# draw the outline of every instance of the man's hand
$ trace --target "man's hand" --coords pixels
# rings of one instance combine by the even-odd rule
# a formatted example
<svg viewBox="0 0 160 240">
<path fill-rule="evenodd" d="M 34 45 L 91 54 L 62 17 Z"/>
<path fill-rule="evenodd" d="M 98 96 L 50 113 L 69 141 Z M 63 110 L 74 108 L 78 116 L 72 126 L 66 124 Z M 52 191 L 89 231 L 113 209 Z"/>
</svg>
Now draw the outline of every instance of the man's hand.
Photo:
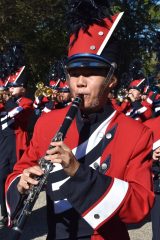
<svg viewBox="0 0 160 240">
<path fill-rule="evenodd" d="M 133 95 L 131 94 L 133 93 L 129 93 L 128 96 L 128 98 L 132 101 L 130 102 L 135 102 L 135 99 Z"/>
<path fill-rule="evenodd" d="M 26 193 L 24 192 L 29 189 L 31 185 L 37 185 L 38 183 L 39 182 L 35 179 L 33 179 L 37 176 L 39 176 L 43 175 L 44 172 L 43 171 L 39 166 L 35 166 L 25 169 L 24 170 L 21 176 L 19 183 L 17 184 L 17 188 L 20 193 L 22 194 Z"/>
<path fill-rule="evenodd" d="M 47 154 L 44 158 L 47 160 L 49 160 L 53 163 L 60 163 L 62 166 L 65 172 L 70 176 L 74 176 L 79 167 L 80 164 L 75 157 L 72 152 L 70 148 L 65 145 L 62 141 L 58 142 L 52 142 L 51 144 L 54 148 L 47 150 Z"/>
<path fill-rule="evenodd" d="M 159 147 L 153 151 L 153 157 L 152 155 L 153 159 L 153 160 L 158 161 L 156 160 L 160 160 L 160 147 Z"/>
</svg>

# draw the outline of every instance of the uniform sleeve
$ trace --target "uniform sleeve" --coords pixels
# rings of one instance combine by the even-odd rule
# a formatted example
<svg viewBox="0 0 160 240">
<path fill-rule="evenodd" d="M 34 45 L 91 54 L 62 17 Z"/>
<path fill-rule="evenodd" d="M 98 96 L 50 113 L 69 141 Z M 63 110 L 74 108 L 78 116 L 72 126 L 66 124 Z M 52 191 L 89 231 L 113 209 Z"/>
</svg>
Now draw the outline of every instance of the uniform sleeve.
<svg viewBox="0 0 160 240">
<path fill-rule="evenodd" d="M 152 117 L 152 109 L 149 105 L 147 101 L 141 101 L 143 102 L 138 101 L 136 101 L 132 104 L 133 106 L 134 111 L 131 113 L 130 117 L 132 117 L 132 118 L 141 122 L 143 122 L 148 119 Z"/>
<path fill-rule="evenodd" d="M 41 109 L 39 110 L 43 113 L 47 113 L 51 111 L 54 107 L 54 105 L 52 101 L 48 98 L 43 96 L 38 96 L 40 97 L 36 97 L 33 105 L 35 109 Z"/>
<path fill-rule="evenodd" d="M 123 102 L 118 102 L 118 100 L 116 99 L 111 99 L 111 102 L 114 109 L 120 112 L 123 112 L 122 103 Z"/>
<path fill-rule="evenodd" d="M 126 168 L 124 179 L 129 183 L 129 193 L 126 199 L 125 204 L 123 204 L 119 214 L 122 220 L 126 223 L 135 223 L 141 221 L 150 211 L 154 201 L 153 185 L 151 169 L 152 165 L 152 157 L 151 153 L 152 151 L 153 137 L 151 131 L 145 128 L 141 133 L 139 137 L 139 140 L 133 150 L 132 155 Z"/>
<path fill-rule="evenodd" d="M 134 149 L 132 155 L 128 161 L 123 179 L 119 179 L 116 177 L 112 177 L 104 175 L 93 169 L 82 164 L 81 165 L 74 177 L 70 178 L 66 183 L 62 185 L 61 190 L 65 198 L 66 196 L 72 205 L 91 226 L 95 230 L 97 230 L 111 219 L 117 215 L 123 223 L 131 223 L 138 222 L 146 216 L 151 208 L 154 199 L 154 195 L 152 191 L 151 168 L 151 164 L 150 155 L 152 143 L 152 139 L 150 131 L 145 130 L 139 135 L 141 136 Z"/>
<path fill-rule="evenodd" d="M 38 96 L 40 97 L 35 97 L 35 99 L 33 105 L 35 109 L 39 108 L 42 103 L 43 99 L 43 96 Z"/>
<path fill-rule="evenodd" d="M 12 110 L 17 108 L 18 106 L 18 104 L 16 103 L 10 98 L 5 104 L 3 108 L 1 109 L 0 116 L 0 123 L 2 130 L 2 131 L 12 124 L 14 121 L 14 117 L 12 113 Z M 21 111 L 21 109 L 18 110 Z"/>
<path fill-rule="evenodd" d="M 24 99 L 23 98 L 21 102 L 20 100 L 18 107 L 12 111 L 15 111 L 16 112 L 14 117 L 16 124 L 17 124 L 22 127 L 22 129 L 28 128 L 27 127 L 34 110 L 33 107 L 33 101 L 31 99 L 25 98 Z"/>
<path fill-rule="evenodd" d="M 7 209 L 9 218 L 14 214 L 15 209 L 16 209 L 20 199 L 20 194 L 18 193 L 17 186 L 16 188 L 19 179 L 24 169 L 28 168 L 32 166 L 37 165 L 37 159 L 41 158 L 40 157 L 39 154 L 37 138 L 37 128 L 39 128 L 38 126 L 36 127 L 35 125 L 35 130 L 31 141 L 30 142 L 30 146 L 27 148 L 22 157 L 15 165 L 12 173 L 8 176 L 5 184 L 6 202 Z"/>
<path fill-rule="evenodd" d="M 129 110 L 131 106 L 131 102 L 127 100 L 126 101 L 124 100 L 121 105 L 121 110 L 124 114 L 125 113 Z"/>
<path fill-rule="evenodd" d="M 18 101 L 17 103 L 14 99 L 13 101 L 13 98 L 11 98 L 6 102 L 5 106 L 6 114 L 9 118 L 14 118 L 15 114 L 16 115 L 23 110 L 22 106 L 19 106 Z"/>
<path fill-rule="evenodd" d="M 20 122 L 24 122 L 23 121 L 24 118 L 26 123 L 28 116 L 32 114 L 33 110 L 33 104 L 32 100 L 25 98 L 23 98 L 22 101 L 18 102 L 15 102 L 11 99 L 10 98 L 6 107 L 5 106 L 5 111 L 1 112 L 1 125 L 3 131 L 5 129 L 16 121 L 14 120 L 20 118 Z"/>
<path fill-rule="evenodd" d="M 142 105 L 140 109 L 139 108 L 138 112 L 141 118 L 142 122 L 146 120 L 151 118 L 153 113 L 152 108 L 148 103 L 147 101 L 142 101 L 141 105 L 142 103 Z"/>
</svg>

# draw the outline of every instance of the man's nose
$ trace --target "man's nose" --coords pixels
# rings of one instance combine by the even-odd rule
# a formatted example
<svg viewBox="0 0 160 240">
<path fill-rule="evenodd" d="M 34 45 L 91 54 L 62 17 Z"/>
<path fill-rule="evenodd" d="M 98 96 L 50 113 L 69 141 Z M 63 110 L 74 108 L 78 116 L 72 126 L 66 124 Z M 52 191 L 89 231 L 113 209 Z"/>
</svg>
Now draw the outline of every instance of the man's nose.
<svg viewBox="0 0 160 240">
<path fill-rule="evenodd" d="M 87 84 L 86 77 L 82 75 L 80 75 L 77 80 L 77 86 L 80 87 L 85 87 Z"/>
</svg>

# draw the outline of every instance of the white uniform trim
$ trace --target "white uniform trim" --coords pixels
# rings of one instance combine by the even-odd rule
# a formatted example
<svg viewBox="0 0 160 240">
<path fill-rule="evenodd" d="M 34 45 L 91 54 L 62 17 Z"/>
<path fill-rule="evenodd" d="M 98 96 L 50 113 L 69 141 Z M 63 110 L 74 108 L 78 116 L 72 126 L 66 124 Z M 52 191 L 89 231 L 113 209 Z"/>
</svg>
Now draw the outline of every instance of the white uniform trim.
<svg viewBox="0 0 160 240">
<path fill-rule="evenodd" d="M 133 111 L 133 109 L 131 109 L 127 111 L 125 115 L 128 116 L 130 116 Z"/>
<path fill-rule="evenodd" d="M 138 115 L 140 113 L 146 112 L 145 111 L 147 110 L 147 106 L 146 108 L 145 106 L 137 110 Z"/>
<path fill-rule="evenodd" d="M 23 110 L 23 107 L 19 106 L 15 108 L 9 112 L 8 111 L 8 115 L 11 119 L 13 117 Z"/>
<path fill-rule="evenodd" d="M 11 125 L 14 121 L 14 118 L 11 119 L 5 123 L 3 124 L 2 125 L 2 130 L 6 129 L 7 127 Z"/>
<path fill-rule="evenodd" d="M 20 70 L 19 73 L 15 79 L 14 82 L 16 82 L 19 77 L 22 73 L 25 67 L 24 65 Z"/>
<path fill-rule="evenodd" d="M 153 150 L 154 150 L 159 147 L 160 147 L 160 139 L 158 140 L 157 141 L 153 143 Z"/>
<path fill-rule="evenodd" d="M 155 109 L 155 112 L 158 112 L 160 109 L 160 107 L 155 107 L 154 111 Z"/>
<path fill-rule="evenodd" d="M 41 111 L 46 113 L 51 112 L 51 109 L 50 109 L 46 107 Z"/>
<path fill-rule="evenodd" d="M 5 199 L 6 203 L 6 207 L 8 215 L 8 224 L 10 227 L 11 223 L 11 213 L 10 209 L 7 198 L 7 193 L 5 198 L 6 200 Z M 19 175 L 11 181 L 11 182 L 7 190 L 7 192 L 13 182 L 19 177 L 23 174 L 21 174 Z"/>
<path fill-rule="evenodd" d="M 36 104 L 39 104 L 41 102 L 37 96 L 35 99 Z"/>
<path fill-rule="evenodd" d="M 119 207 L 124 199 L 128 191 L 129 186 L 128 182 L 127 182 L 114 178 L 114 181 L 112 186 L 110 190 L 104 198 L 89 212 L 85 215 L 83 216 L 86 221 L 91 225 L 93 229 L 96 229 L 102 222 L 107 220 Z M 94 216 L 98 216 L 98 218 L 96 217 Z"/>
<path fill-rule="evenodd" d="M 1 117 L 1 122 L 2 122 L 8 118 L 7 112 L 6 115 L 3 117 Z"/>
<path fill-rule="evenodd" d="M 125 12 L 120 12 L 122 13 L 119 13 L 113 24 L 110 29 L 106 37 L 100 47 L 98 51 L 97 50 L 97 55 L 101 55 L 102 52 L 104 48 L 109 40 L 117 25 L 124 13 Z"/>
<path fill-rule="evenodd" d="M 145 100 L 150 104 L 154 103 L 153 102 L 149 97 Z"/>
<path fill-rule="evenodd" d="M 89 139 L 84 142 L 77 147 L 72 150 L 73 153 L 76 157 L 78 159 L 85 156 L 87 154 L 98 145 L 102 138 L 105 134 L 107 128 L 112 119 L 116 112 L 117 111 L 114 111 L 109 118 L 108 118 L 103 122 L 102 123 L 92 134 L 89 138 Z"/>
<path fill-rule="evenodd" d="M 145 80 L 145 78 L 141 80 L 137 85 L 137 87 L 141 85 Z"/>
<path fill-rule="evenodd" d="M 60 189 L 61 185 L 65 183 L 69 178 L 70 180 L 70 177 L 68 177 L 64 179 L 61 181 L 57 181 L 59 182 L 52 183 L 52 191 L 55 191 Z"/>
<path fill-rule="evenodd" d="M 33 104 L 34 108 L 38 108 L 38 104 L 34 103 Z"/>
<path fill-rule="evenodd" d="M 86 141 L 77 147 L 73 149 L 72 150 L 73 154 L 75 155 L 78 160 L 86 154 L 89 153 L 92 149 L 96 147 L 99 142 L 101 141 L 105 134 L 107 128 L 109 124 L 114 116 L 116 112 L 115 110 L 98 128 L 94 131 L 87 141 Z M 54 206 L 56 213 L 59 213 L 67 210 L 71 208 L 72 207 L 71 204 L 68 204 L 68 200 L 66 198 L 64 203 L 64 200 L 60 200 L 55 203 L 54 202 Z M 71 177 L 67 177 L 61 181 L 53 183 L 52 184 L 52 191 L 54 191 L 59 190 L 63 183 L 64 183 Z M 54 168 L 52 172 L 55 172 L 62 169 L 62 168 L 61 164 L 57 163 L 58 164 L 54 164 Z M 91 165 L 90 163 L 90 167 L 94 168 L 95 161 L 99 166 L 101 157 L 98 157 Z"/>
</svg>

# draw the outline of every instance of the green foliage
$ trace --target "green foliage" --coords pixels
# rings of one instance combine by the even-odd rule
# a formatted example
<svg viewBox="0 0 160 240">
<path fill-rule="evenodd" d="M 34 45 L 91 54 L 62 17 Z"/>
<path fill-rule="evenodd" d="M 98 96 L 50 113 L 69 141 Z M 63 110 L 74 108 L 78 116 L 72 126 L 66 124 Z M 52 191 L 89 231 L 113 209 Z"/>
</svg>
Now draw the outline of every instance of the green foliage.
<svg viewBox="0 0 160 240">
<path fill-rule="evenodd" d="M 145 69 L 147 75 L 152 73 L 158 61 L 155 57 L 155 53 L 159 51 L 155 46 L 157 42 L 157 36 L 158 28 L 160 32 L 159 26 L 160 18 L 160 5 L 157 3 L 160 1 L 150 0 L 129 1 L 125 0 L 115 0 L 113 4 L 113 11 L 115 12 L 124 11 L 123 22 L 120 31 L 119 35 L 123 42 L 124 46 L 123 50 L 124 58 L 122 64 L 122 69 L 127 69 L 129 64 L 133 59 L 138 58 L 143 60 Z M 154 55 L 154 60 L 152 59 Z"/>
<path fill-rule="evenodd" d="M 26 0 L 16 0 L 10 1 L 1 1 L 0 6 L 0 21 L 1 29 L 0 40 L 1 48 L 3 48 L 6 43 L 14 41 L 19 41 L 23 43 L 25 47 L 25 52 L 27 61 L 30 65 L 33 73 L 33 81 L 45 81 L 45 76 L 48 71 L 50 64 L 55 61 L 53 60 L 66 54 L 66 45 L 67 47 L 66 35 L 64 31 L 63 21 L 64 15 L 64 9 L 63 4 L 59 5 L 58 1 L 44 0 L 34 0 L 30 1 Z"/>
</svg>

